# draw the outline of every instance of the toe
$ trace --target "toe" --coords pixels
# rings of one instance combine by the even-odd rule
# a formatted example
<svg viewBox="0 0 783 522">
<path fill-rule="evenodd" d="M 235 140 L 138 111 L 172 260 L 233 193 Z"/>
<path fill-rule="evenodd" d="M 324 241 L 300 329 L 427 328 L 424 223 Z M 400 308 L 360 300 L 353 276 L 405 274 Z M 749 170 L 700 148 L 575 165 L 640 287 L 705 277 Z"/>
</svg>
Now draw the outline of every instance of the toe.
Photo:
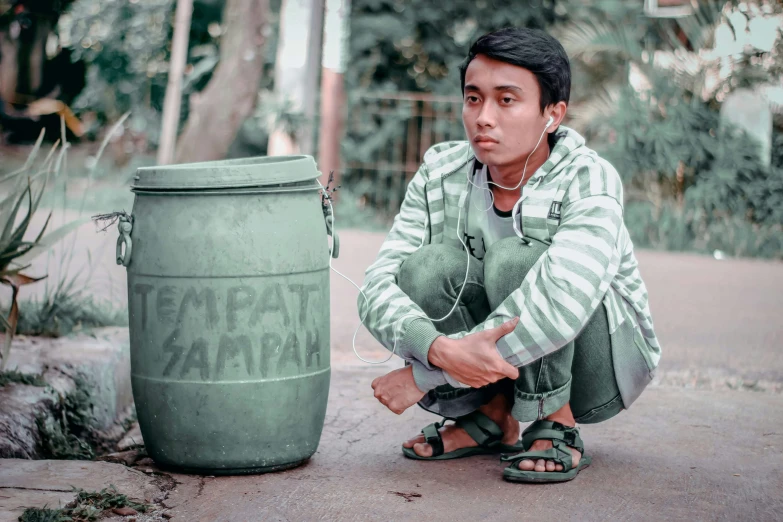
<svg viewBox="0 0 783 522">
<path fill-rule="evenodd" d="M 545 465 L 546 469 L 547 472 L 551 472 L 555 471 L 555 463 L 552 461 L 547 461 Z"/>
<path fill-rule="evenodd" d="M 555 468 L 555 471 L 559 472 L 563 471 L 563 466 L 559 464 L 557 464 Z"/>
<path fill-rule="evenodd" d="M 534 469 L 535 465 L 534 461 L 527 459 L 529 460 L 522 460 L 519 464 L 519 469 L 523 471 L 531 471 Z"/>
<path fill-rule="evenodd" d="M 432 456 L 433 451 L 431 446 L 426 443 L 417 443 L 413 445 L 414 452 L 418 455 L 422 457 L 428 457 Z"/>
<path fill-rule="evenodd" d="M 578 451 L 574 449 L 572 449 L 572 465 L 573 467 L 577 467 L 581 458 L 582 454 Z"/>
<path fill-rule="evenodd" d="M 544 460 L 540 459 L 536 461 L 536 462 L 534 470 L 537 472 L 542 472 L 546 471 L 546 464 Z"/>
<path fill-rule="evenodd" d="M 421 434 L 409 440 L 408 440 L 403 443 L 403 447 L 407 448 L 411 448 L 417 443 L 421 443 L 425 441 L 423 434 Z"/>
</svg>

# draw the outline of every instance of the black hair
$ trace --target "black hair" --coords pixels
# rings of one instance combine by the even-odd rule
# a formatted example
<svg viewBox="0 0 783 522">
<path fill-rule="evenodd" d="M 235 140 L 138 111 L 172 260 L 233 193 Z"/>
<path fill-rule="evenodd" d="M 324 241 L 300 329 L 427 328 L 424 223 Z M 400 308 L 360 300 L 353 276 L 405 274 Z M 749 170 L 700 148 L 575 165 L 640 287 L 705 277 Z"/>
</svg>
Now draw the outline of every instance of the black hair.
<svg viewBox="0 0 783 522">
<path fill-rule="evenodd" d="M 570 64 L 566 52 L 558 40 L 541 30 L 525 28 L 505 28 L 482 36 L 470 47 L 467 58 L 460 66 L 461 89 L 464 93 L 466 71 L 469 64 L 477 55 L 484 55 L 490 58 L 527 69 L 536 76 L 540 89 L 540 106 L 542 115 L 547 106 L 563 101 L 567 104 L 570 98 L 571 76 Z"/>
</svg>

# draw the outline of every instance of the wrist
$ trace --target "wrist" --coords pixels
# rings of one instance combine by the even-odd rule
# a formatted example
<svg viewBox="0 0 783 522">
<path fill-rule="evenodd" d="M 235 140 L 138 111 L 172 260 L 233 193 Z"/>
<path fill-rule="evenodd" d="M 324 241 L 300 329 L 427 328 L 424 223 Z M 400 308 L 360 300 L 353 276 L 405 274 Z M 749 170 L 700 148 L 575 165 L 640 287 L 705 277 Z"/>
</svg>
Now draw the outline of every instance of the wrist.
<svg viewBox="0 0 783 522">
<path fill-rule="evenodd" d="M 443 368 L 443 364 L 450 340 L 448 337 L 441 335 L 434 340 L 429 349 L 428 354 L 428 361 L 430 364 L 439 368 Z"/>
</svg>

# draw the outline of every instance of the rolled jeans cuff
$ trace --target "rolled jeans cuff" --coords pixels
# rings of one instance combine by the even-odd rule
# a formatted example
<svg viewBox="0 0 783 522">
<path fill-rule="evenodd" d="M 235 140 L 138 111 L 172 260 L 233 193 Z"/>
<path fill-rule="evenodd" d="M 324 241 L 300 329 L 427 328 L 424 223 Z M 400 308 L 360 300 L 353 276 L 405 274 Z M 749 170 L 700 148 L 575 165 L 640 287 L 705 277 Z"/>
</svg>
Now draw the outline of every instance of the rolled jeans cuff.
<svg viewBox="0 0 783 522">
<path fill-rule="evenodd" d="M 554 390 L 540 393 L 532 393 L 521 392 L 516 386 L 514 391 L 515 397 L 514 403 L 512 407 L 512 415 L 518 422 L 530 422 L 543 419 L 557 411 L 569 402 L 570 398 L 572 378 L 569 378 L 566 384 L 561 387 Z"/>
<path fill-rule="evenodd" d="M 434 326 L 430 320 L 426 318 L 415 318 L 408 324 L 404 334 L 399 343 L 400 347 L 399 355 L 405 359 L 414 359 L 422 363 L 427 370 L 432 370 L 436 368 L 431 366 L 428 360 L 428 353 L 431 346 L 437 337 L 442 335 Z"/>
</svg>

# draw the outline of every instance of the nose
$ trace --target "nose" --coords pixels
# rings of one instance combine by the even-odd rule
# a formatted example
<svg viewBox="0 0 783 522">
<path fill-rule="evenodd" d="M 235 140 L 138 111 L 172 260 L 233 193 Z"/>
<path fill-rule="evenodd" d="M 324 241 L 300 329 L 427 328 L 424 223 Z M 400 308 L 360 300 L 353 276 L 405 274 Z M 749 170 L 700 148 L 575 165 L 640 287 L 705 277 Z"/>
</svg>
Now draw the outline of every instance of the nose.
<svg viewBox="0 0 783 522">
<path fill-rule="evenodd" d="M 481 106 L 476 122 L 479 127 L 494 127 L 496 122 L 496 114 L 495 109 L 492 103 L 486 100 Z"/>
</svg>

